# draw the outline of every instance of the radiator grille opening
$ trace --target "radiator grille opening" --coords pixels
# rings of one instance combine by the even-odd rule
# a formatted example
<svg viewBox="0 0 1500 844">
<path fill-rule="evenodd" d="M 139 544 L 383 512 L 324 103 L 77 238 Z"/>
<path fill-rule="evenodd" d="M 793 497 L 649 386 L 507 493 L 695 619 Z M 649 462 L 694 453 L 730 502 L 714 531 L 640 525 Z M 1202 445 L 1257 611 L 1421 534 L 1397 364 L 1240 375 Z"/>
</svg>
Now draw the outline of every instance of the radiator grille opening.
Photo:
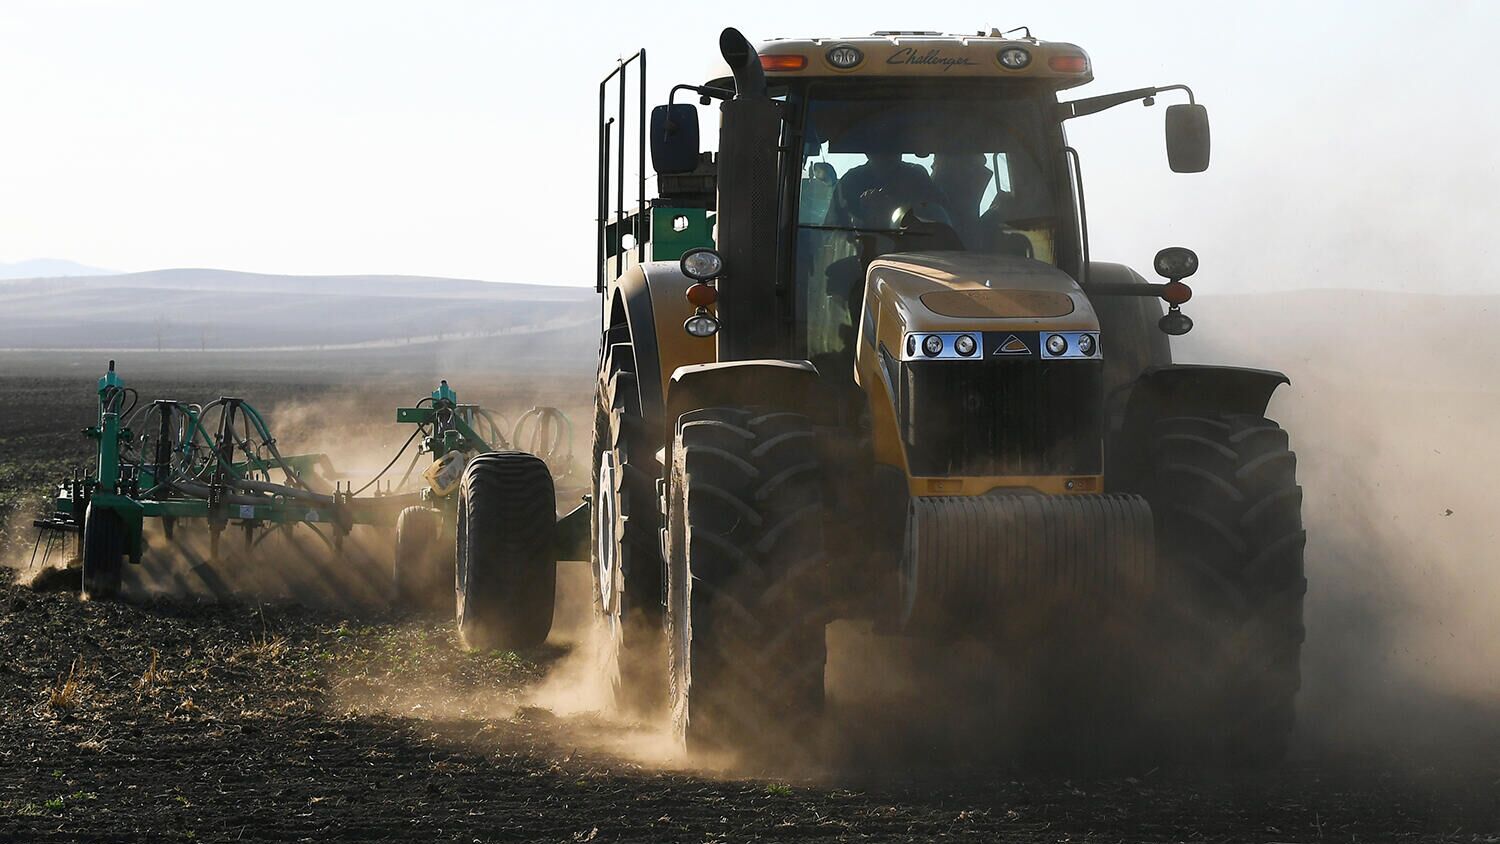
<svg viewBox="0 0 1500 844">
<path fill-rule="evenodd" d="M 914 361 L 899 364 L 897 416 L 912 475 L 924 476 L 1041 475 L 1094 474 L 1102 472 L 1102 361 L 1043 361 L 1032 359 L 1021 361 Z"/>
</svg>

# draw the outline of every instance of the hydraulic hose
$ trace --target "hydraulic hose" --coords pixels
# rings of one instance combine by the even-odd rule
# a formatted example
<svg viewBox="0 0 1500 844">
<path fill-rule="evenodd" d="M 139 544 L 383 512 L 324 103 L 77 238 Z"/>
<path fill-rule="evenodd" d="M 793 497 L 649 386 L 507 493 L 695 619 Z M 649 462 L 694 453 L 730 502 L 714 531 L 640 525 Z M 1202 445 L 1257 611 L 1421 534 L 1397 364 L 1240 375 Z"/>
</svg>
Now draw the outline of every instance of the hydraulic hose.
<svg viewBox="0 0 1500 844">
<path fill-rule="evenodd" d="M 359 495 L 372 486 L 390 470 L 415 440 L 421 432 L 420 428 L 414 430 L 411 436 L 401 448 L 378 474 L 366 484 L 351 495 Z"/>
<path fill-rule="evenodd" d="M 331 506 L 334 502 L 332 496 L 311 492 L 306 490 L 269 482 L 244 479 L 236 479 L 231 481 L 231 485 L 239 489 L 310 501 Z"/>
</svg>

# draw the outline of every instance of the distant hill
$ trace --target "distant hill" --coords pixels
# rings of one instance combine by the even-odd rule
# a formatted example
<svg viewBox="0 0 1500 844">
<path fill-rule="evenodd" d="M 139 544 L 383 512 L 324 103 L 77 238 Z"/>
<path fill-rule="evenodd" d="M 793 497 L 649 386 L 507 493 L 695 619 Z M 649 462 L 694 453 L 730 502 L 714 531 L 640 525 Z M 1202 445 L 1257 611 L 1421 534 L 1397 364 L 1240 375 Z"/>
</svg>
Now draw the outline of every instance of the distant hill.
<svg viewBox="0 0 1500 844">
<path fill-rule="evenodd" d="M 0 280 L 0 349 L 202 350 L 349 349 L 514 336 L 590 325 L 597 319 L 598 305 L 592 289 L 409 276 L 280 276 L 207 269 L 174 269 L 104 276 Z"/>
<path fill-rule="evenodd" d="M 0 279 L 46 278 L 61 277 L 111 275 L 117 271 L 93 267 L 62 259 L 40 258 L 11 263 L 0 263 Z"/>
<path fill-rule="evenodd" d="M 598 353 L 598 300 L 592 289 L 415 276 L 279 276 L 206 269 L 175 269 L 103 276 L 0 281 L 0 364 L 46 359 L 149 358 L 169 367 L 266 367 L 278 370 L 308 369 L 313 363 L 340 372 L 495 370 L 589 371 Z M 1178 362 L 1212 362 L 1283 370 L 1301 389 L 1358 384 L 1390 388 L 1395 402 L 1411 384 L 1434 390 L 1500 391 L 1500 333 L 1493 328 L 1500 316 L 1500 295 L 1438 295 L 1342 289 L 1217 295 L 1205 281 L 1184 309 L 1197 323 L 1192 333 L 1173 342 Z"/>
</svg>

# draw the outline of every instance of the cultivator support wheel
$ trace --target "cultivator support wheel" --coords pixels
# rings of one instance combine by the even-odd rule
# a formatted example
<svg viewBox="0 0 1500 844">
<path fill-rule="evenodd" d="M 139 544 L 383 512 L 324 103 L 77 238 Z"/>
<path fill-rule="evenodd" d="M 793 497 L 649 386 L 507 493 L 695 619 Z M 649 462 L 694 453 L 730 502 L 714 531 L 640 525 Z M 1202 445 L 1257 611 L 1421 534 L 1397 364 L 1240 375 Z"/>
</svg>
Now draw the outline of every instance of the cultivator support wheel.
<svg viewBox="0 0 1500 844">
<path fill-rule="evenodd" d="M 116 511 L 91 504 L 87 509 L 84 519 L 82 565 L 82 589 L 84 597 L 91 599 L 107 599 L 115 597 L 120 590 L 126 547 L 124 521 Z"/>
<path fill-rule="evenodd" d="M 553 478 L 544 461 L 526 452 L 504 451 L 480 455 L 468 464 L 462 482 L 457 513 L 457 612 L 460 635 L 466 647 L 473 649 L 515 649 L 539 646 L 546 638 L 552 625 L 556 582 L 556 510 Z"/>
<path fill-rule="evenodd" d="M 454 542 L 451 524 L 445 527 L 441 511 L 423 506 L 412 506 L 402 510 L 397 519 L 392 574 L 394 601 L 401 608 L 431 610 L 444 609 L 452 613 L 454 606 L 455 571 Z"/>
</svg>

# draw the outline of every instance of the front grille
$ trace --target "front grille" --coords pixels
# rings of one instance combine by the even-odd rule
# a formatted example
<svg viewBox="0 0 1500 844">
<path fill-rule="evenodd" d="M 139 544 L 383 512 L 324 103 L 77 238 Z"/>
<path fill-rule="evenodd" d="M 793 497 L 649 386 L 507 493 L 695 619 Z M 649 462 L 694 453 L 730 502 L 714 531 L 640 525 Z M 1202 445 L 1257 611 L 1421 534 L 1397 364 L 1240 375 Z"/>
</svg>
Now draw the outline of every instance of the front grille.
<svg viewBox="0 0 1500 844">
<path fill-rule="evenodd" d="M 1030 358 L 1023 360 L 946 361 L 911 361 L 898 364 L 897 417 L 911 473 L 918 476 L 1084 475 L 1102 472 L 1102 361 L 1045 361 Z"/>
</svg>

